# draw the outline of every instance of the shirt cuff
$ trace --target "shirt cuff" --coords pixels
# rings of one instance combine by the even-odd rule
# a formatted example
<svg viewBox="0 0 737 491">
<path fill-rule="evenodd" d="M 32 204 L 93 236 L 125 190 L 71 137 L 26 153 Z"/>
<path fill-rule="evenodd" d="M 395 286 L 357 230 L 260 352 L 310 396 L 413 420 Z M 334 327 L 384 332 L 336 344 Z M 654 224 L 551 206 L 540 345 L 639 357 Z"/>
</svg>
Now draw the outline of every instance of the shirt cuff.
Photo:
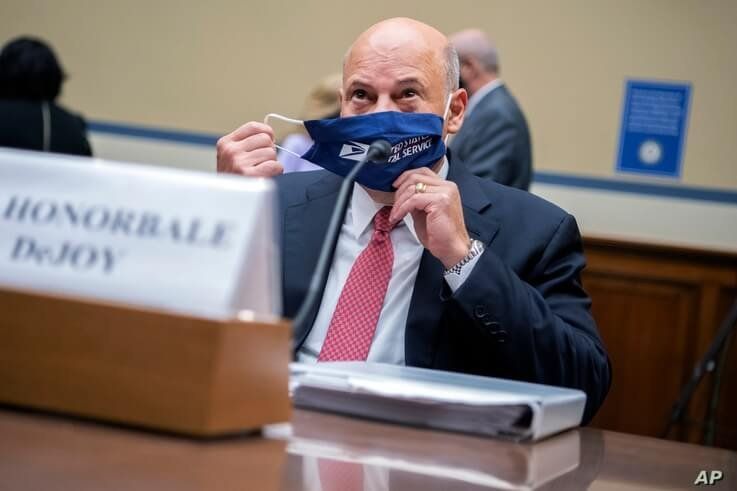
<svg viewBox="0 0 737 491">
<path fill-rule="evenodd" d="M 459 274 L 453 273 L 449 273 L 444 275 L 445 280 L 453 293 L 454 293 L 460 288 L 472 271 L 483 253 L 474 256 L 467 264 L 463 265 Z"/>
</svg>

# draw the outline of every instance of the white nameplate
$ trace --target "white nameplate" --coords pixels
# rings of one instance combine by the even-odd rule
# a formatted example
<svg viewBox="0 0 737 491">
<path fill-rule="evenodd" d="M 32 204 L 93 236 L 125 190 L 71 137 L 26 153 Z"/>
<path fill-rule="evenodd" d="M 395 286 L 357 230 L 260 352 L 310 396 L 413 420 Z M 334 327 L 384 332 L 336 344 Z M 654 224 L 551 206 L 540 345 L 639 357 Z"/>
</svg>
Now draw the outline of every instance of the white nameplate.
<svg viewBox="0 0 737 491">
<path fill-rule="evenodd" d="M 91 298 L 221 319 L 232 318 L 243 309 L 261 315 L 280 315 L 280 256 L 275 234 L 275 186 L 272 181 L 115 163 L 98 160 L 5 149 L 0 149 L 0 285 L 13 289 L 28 290 Z"/>
</svg>

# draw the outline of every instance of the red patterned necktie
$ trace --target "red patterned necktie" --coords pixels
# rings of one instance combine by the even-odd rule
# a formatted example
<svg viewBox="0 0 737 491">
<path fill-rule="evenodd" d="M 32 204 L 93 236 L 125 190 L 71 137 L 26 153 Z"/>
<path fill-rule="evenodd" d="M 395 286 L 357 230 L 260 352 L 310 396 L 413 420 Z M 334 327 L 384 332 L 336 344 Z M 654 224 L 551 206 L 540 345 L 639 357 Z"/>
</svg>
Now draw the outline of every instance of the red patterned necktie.
<svg viewBox="0 0 737 491">
<path fill-rule="evenodd" d="M 354 263 L 341 293 L 324 342 L 317 361 L 366 360 L 371 344 L 391 276 L 394 258 L 390 232 L 393 228 L 388 221 L 391 208 L 387 206 L 379 210 L 373 219 L 374 231 L 367 247 L 363 250 Z"/>
</svg>

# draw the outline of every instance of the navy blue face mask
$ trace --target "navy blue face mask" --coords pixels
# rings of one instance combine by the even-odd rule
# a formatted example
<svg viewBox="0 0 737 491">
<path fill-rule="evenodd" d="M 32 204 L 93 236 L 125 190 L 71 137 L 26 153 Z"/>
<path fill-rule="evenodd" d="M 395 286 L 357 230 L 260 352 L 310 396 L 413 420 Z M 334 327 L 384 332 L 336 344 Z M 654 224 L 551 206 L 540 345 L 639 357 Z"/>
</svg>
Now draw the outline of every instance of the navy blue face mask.
<svg viewBox="0 0 737 491">
<path fill-rule="evenodd" d="M 314 142 L 311 148 L 300 157 L 336 174 L 345 177 L 355 165 L 365 157 L 370 144 L 379 139 L 387 140 L 392 146 L 387 163 L 368 163 L 357 176 L 356 182 L 368 188 L 383 191 L 394 191 L 392 184 L 401 174 L 407 170 L 431 166 L 443 158 L 446 152 L 446 147 L 442 137 L 444 119 L 435 114 L 425 113 L 407 113 L 390 111 L 340 118 L 302 121 L 289 119 L 275 114 L 266 115 L 265 122 L 272 117 L 304 125 Z"/>
</svg>

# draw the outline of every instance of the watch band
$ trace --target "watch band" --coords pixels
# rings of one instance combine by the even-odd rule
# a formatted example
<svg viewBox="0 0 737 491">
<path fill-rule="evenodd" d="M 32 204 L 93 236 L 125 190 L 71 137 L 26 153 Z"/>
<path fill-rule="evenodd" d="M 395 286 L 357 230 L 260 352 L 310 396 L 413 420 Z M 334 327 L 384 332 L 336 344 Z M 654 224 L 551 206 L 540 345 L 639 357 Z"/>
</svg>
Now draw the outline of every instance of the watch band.
<svg viewBox="0 0 737 491">
<path fill-rule="evenodd" d="M 484 244 L 480 241 L 475 239 L 471 239 L 469 247 L 469 251 L 467 255 L 463 258 L 454 266 L 444 271 L 444 275 L 455 274 L 461 275 L 460 274 L 464 266 L 477 256 L 481 254 L 484 250 Z"/>
</svg>

